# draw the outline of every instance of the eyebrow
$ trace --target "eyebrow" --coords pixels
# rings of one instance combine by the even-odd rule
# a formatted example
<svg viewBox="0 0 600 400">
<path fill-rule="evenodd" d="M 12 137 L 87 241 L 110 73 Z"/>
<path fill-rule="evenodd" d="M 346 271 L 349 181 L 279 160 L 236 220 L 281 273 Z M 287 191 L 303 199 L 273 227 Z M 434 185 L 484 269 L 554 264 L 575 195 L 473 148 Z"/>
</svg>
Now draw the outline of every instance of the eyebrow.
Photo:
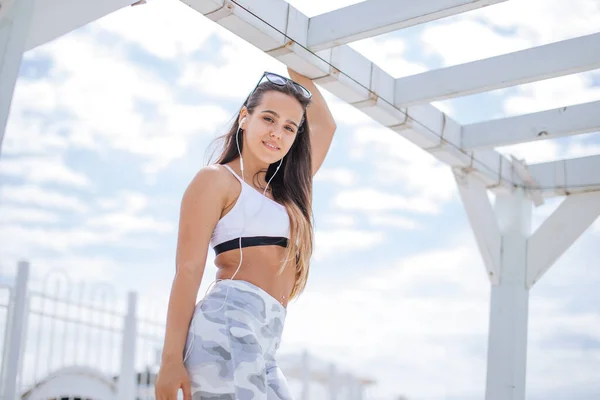
<svg viewBox="0 0 600 400">
<path fill-rule="evenodd" d="M 265 113 L 269 113 L 279 118 L 280 116 L 277 112 L 270 110 L 264 110 L 261 112 Z M 288 119 L 286 122 L 288 122 L 296 126 L 297 130 L 299 128 L 297 124 L 293 121 Z"/>
</svg>

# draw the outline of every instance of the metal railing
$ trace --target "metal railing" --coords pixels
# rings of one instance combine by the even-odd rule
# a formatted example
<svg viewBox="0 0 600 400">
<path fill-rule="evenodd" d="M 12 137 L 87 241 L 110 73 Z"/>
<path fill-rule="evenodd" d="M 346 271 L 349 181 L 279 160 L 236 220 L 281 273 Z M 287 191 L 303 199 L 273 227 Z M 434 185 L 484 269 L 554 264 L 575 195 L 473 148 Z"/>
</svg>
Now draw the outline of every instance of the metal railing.
<svg viewBox="0 0 600 400">
<path fill-rule="evenodd" d="M 14 284 L 0 282 L 0 351 L 2 363 L 0 373 L 0 400 L 46 400 L 52 398 L 105 398 L 113 400 L 154 400 L 154 386 L 165 329 L 164 318 L 138 309 L 138 295 L 130 291 L 125 302 L 118 304 L 119 297 L 112 286 L 105 284 L 80 284 L 77 288 L 70 282 L 66 274 L 53 271 L 42 278 L 40 288 L 32 288 L 29 262 L 19 262 Z M 299 356 L 283 355 L 280 360 L 281 367 L 301 400 L 320 398 L 335 399 L 362 399 L 364 386 L 371 383 L 337 370 L 335 365 L 325 363 L 305 352 Z M 327 367 L 314 368 L 318 363 Z M 56 387 L 64 388 L 59 394 Z"/>
</svg>

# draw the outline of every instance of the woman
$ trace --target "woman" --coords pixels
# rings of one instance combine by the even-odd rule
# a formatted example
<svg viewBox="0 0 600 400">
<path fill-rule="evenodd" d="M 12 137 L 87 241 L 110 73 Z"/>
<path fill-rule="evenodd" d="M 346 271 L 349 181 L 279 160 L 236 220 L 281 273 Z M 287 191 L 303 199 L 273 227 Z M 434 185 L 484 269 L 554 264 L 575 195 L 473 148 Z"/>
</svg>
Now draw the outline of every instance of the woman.
<svg viewBox="0 0 600 400">
<path fill-rule="evenodd" d="M 265 72 L 244 103 L 235 122 L 224 138 L 224 149 L 216 163 L 202 168 L 187 187 L 182 200 L 176 262 L 176 272 L 169 301 L 166 332 L 161 364 L 155 387 L 157 400 L 175 400 L 180 387 L 186 400 L 231 399 L 291 399 L 287 384 L 274 358 L 280 342 L 288 301 L 301 293 L 306 284 L 313 241 L 311 214 L 312 178 L 321 165 L 329 149 L 336 126 L 323 98 L 311 80 L 289 69 L 291 79 Z M 205 266 L 209 242 L 216 254 L 217 279 L 207 295 L 194 307 Z"/>
</svg>

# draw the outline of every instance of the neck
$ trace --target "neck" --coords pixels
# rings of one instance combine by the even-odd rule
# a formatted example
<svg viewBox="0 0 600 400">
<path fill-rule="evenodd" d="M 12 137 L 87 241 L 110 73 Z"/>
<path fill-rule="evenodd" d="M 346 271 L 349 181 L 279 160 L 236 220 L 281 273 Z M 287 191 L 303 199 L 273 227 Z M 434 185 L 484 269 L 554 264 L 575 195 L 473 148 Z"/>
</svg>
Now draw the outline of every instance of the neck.
<svg viewBox="0 0 600 400">
<path fill-rule="evenodd" d="M 266 183 L 266 171 L 269 165 L 262 162 L 246 155 L 243 155 L 244 165 L 243 178 L 245 182 L 253 185 L 255 181 L 255 177 L 258 177 L 261 186 L 265 187 Z M 241 175 L 241 166 L 240 157 L 235 160 L 231 163 L 239 170 Z"/>
</svg>

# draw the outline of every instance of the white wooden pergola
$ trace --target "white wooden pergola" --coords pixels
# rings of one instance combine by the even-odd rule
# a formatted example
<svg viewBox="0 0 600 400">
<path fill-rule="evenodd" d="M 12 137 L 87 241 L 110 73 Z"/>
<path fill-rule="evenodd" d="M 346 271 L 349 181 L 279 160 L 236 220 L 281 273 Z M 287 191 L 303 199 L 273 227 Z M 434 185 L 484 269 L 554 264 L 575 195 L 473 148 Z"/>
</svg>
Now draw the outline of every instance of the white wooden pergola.
<svg viewBox="0 0 600 400">
<path fill-rule="evenodd" d="M 600 68 L 600 32 L 593 34 L 491 58 L 396 79 L 345 44 L 502 2 L 507 0 L 370 0 L 309 18 L 283 0 L 182 0 L 194 11 L 199 12 L 290 67 L 315 80 L 319 85 L 409 140 L 451 167 L 492 286 L 491 296 L 486 400 L 525 399 L 525 387 L 529 290 L 600 214 L 600 155 L 528 165 L 522 161 L 501 155 L 494 147 L 577 134 L 600 131 L 600 101 L 520 116 L 462 126 L 429 103 L 433 102 Z M 117 10 L 132 4 L 134 0 L 0 0 L 0 145 L 3 137 L 15 83 L 24 52 Z M 531 228 L 532 205 L 541 205 L 546 197 L 564 196 L 563 202 L 534 233 Z M 497 196 L 493 207 L 487 195 L 488 189 Z"/>
</svg>

